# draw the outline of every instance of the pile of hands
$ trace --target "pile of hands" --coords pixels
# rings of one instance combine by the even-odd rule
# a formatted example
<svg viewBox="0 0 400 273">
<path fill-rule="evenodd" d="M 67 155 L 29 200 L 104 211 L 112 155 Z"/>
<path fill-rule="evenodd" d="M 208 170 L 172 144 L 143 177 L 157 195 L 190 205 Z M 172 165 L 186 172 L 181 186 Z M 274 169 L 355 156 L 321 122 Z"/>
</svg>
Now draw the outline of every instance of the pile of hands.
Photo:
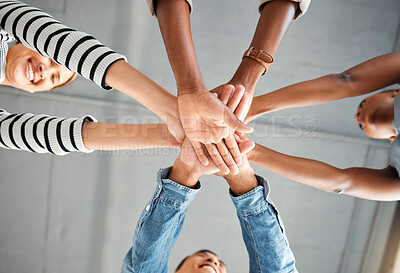
<svg viewBox="0 0 400 273">
<path fill-rule="evenodd" d="M 230 84 L 225 84 L 216 88 L 210 92 L 202 90 L 198 91 L 179 94 L 177 99 L 178 109 L 178 113 L 177 117 L 168 119 L 166 122 L 169 130 L 181 147 L 181 153 L 178 159 L 185 165 L 190 166 L 192 172 L 196 173 L 207 174 L 216 173 L 220 175 L 235 175 L 239 173 L 242 165 L 248 165 L 246 154 L 254 148 L 255 143 L 247 137 L 246 133 L 250 133 L 254 130 L 243 122 L 250 108 L 252 100 L 252 95 L 245 91 L 245 88 L 241 85 L 234 86 Z"/>
</svg>

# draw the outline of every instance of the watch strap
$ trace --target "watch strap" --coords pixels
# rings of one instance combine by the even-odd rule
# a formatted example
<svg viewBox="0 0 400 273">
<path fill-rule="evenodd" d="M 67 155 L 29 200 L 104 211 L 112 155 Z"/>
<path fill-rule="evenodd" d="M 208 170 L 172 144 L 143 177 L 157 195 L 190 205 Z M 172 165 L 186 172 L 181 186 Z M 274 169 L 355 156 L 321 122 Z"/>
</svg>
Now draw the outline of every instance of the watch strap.
<svg viewBox="0 0 400 273">
<path fill-rule="evenodd" d="M 254 48 L 255 47 L 251 47 L 245 51 L 242 58 L 248 57 L 253 59 L 263 65 L 265 69 L 264 73 L 261 75 L 263 75 L 267 72 L 268 68 L 268 64 L 270 64 L 274 61 L 273 57 L 269 54 L 260 49 Z"/>
</svg>

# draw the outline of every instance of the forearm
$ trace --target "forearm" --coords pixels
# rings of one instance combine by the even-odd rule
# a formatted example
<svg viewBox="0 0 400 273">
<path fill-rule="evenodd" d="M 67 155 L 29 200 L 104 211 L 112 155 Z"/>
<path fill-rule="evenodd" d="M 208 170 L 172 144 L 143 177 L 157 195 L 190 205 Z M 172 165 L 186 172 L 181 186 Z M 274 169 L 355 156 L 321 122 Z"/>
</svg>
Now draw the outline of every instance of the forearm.
<svg viewBox="0 0 400 273">
<path fill-rule="evenodd" d="M 183 187 L 175 182 L 168 179 L 170 168 L 160 170 L 157 176 L 158 183 L 155 192 L 143 210 L 135 230 L 131 248 L 124 259 L 121 272 L 125 273 L 132 272 L 152 273 L 155 272 L 167 272 L 167 263 L 170 252 L 181 231 L 187 209 L 190 204 L 198 193 L 199 189 L 191 189 Z"/>
<path fill-rule="evenodd" d="M 225 180 L 228 182 L 231 191 L 234 195 L 239 196 L 250 191 L 258 186 L 258 183 L 253 170 L 248 164 L 247 167 L 241 168 L 239 174 L 235 175 L 230 174 L 226 176 L 224 176 Z M 247 164 L 249 163 L 245 163 L 243 164 Z"/>
<path fill-rule="evenodd" d="M 355 66 L 341 73 L 328 75 L 315 79 L 298 83 L 285 87 L 273 92 L 254 98 L 249 114 L 246 120 L 249 121 L 263 114 L 274 111 L 289 108 L 306 106 L 324 103 L 335 100 L 367 94 L 396 83 L 400 81 L 400 53 L 392 53 L 377 57 Z"/>
<path fill-rule="evenodd" d="M 196 56 L 191 34 L 189 6 L 185 0 L 158 0 L 156 3 L 156 8 L 157 16 L 160 28 L 170 63 L 176 79 L 178 91 L 178 95 L 199 90 L 206 90 L 205 84 L 200 71 Z"/>
<path fill-rule="evenodd" d="M 333 75 L 328 75 L 315 79 L 294 84 L 260 96 L 254 97 L 248 114 L 246 118 L 246 123 L 264 114 L 289 108 L 309 106 L 323 103 L 344 98 L 346 97 L 344 93 L 338 91 L 348 89 L 349 79 L 339 74 L 331 74 Z"/>
<path fill-rule="evenodd" d="M 81 152 L 88 153 L 93 151 L 86 148 L 82 138 L 82 128 L 84 124 L 91 121 L 95 121 L 94 117 L 87 115 L 81 118 L 63 118 L 45 115 L 38 115 L 29 113 L 15 114 L 11 114 L 0 108 L 0 147 L 9 149 L 22 150 L 38 153 L 48 153 L 56 155 L 65 155 L 71 152 Z"/>
<path fill-rule="evenodd" d="M 251 175 L 256 178 L 259 186 L 245 194 L 238 196 L 230 196 L 235 205 L 242 232 L 243 239 L 245 243 L 249 257 L 250 265 L 250 272 L 297 272 L 295 265 L 295 259 L 293 254 L 289 247 L 285 233 L 282 220 L 279 215 L 277 210 L 271 201 L 269 196 L 270 192 L 270 188 L 266 180 L 259 176 Z"/>
<path fill-rule="evenodd" d="M 351 181 L 345 172 L 345 171 L 319 161 L 303 158 L 287 155 L 277 152 L 256 143 L 256 147 L 249 153 L 249 161 L 254 163 L 280 175 L 297 182 L 330 192 L 341 193 L 348 188 Z"/>
<path fill-rule="evenodd" d="M 82 136 L 85 147 L 92 150 L 113 150 L 136 149 L 155 148 L 160 147 L 177 148 L 180 146 L 169 132 L 165 124 L 120 124 L 96 122 L 87 122 L 83 125 L 82 132 Z"/>
<path fill-rule="evenodd" d="M 265 168 L 294 181 L 325 191 L 335 193 L 348 195 L 360 198 L 381 201 L 391 201 L 400 199 L 400 184 L 398 175 L 394 169 L 390 166 L 382 170 L 356 167 L 344 169 L 340 169 L 319 161 L 296 157 L 282 154 L 257 144 L 256 146 L 249 154 L 249 161 Z"/>
<path fill-rule="evenodd" d="M 174 163 L 169 176 L 169 179 L 179 184 L 189 188 L 193 188 L 198 182 L 201 175 L 200 173 L 197 173 L 193 170 L 196 169 L 187 165 L 178 157 Z"/>
<path fill-rule="evenodd" d="M 276 0 L 266 4 L 263 10 L 250 46 L 264 51 L 272 56 L 274 56 L 295 14 L 297 3 L 290 1 L 282 0 Z M 240 84 L 244 85 L 245 89 L 253 95 L 255 86 L 265 69 L 261 64 L 251 58 L 245 57 L 242 61 L 230 82 L 235 85 Z"/>
<path fill-rule="evenodd" d="M 106 75 L 106 84 L 122 92 L 136 100 L 158 116 L 165 122 L 171 117 L 178 118 L 178 112 L 176 97 L 157 84 L 123 60 L 120 60 L 111 65 Z"/>
</svg>

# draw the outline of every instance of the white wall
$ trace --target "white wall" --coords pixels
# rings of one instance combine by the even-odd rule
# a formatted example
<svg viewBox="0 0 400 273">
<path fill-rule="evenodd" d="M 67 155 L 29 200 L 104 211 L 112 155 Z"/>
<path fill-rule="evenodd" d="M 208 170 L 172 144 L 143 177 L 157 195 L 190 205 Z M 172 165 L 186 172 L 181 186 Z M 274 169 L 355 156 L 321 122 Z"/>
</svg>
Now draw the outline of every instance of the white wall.
<svg viewBox="0 0 400 273">
<path fill-rule="evenodd" d="M 21 272 L 118 272 L 123 258 L 129 247 L 137 219 L 154 189 L 156 173 L 159 168 L 171 165 L 177 154 L 177 150 L 165 150 L 111 153 L 73 154 L 62 157 L 0 150 L 0 273 Z M 377 272 L 393 211 L 393 203 L 381 203 L 325 193 L 290 181 L 259 167 L 255 167 L 256 172 L 269 180 L 272 187 L 272 197 L 283 217 L 292 249 L 296 255 L 299 272 L 356 272 L 363 268 L 365 272 Z M 292 24 L 275 57 L 275 61 L 267 76 L 261 79 L 256 89 L 256 96 L 292 83 L 330 73 L 339 72 L 374 56 L 393 51 L 399 24 L 400 2 L 395 0 L 375 1 L 338 1 L 319 0 L 312 3 L 307 14 Z M 255 124 L 254 140 L 266 146 L 288 154 L 318 159 L 338 167 L 359 166 L 382 168 L 388 164 L 388 142 L 370 140 L 358 129 L 353 116 L 361 97 L 318 106 L 282 111 L 264 117 Z M 70 26 L 86 31 L 116 50 L 127 55 L 132 65 L 175 94 L 175 83 L 164 48 L 156 19 L 148 13 L 145 1 L 65 0 L 28 0 L 31 4 L 39 6 Z M 196 1 L 192 21 L 193 36 L 201 69 L 207 85 L 210 89 L 229 80 L 250 42 L 258 18 L 257 1 L 221 1 L 203 0 Z M 191 206 L 181 235 L 170 257 L 170 271 L 184 256 L 204 247 L 215 250 L 228 265 L 229 272 L 247 272 L 248 260 L 233 206 L 227 194 L 228 189 L 221 178 L 207 176 L 202 180 L 204 187 Z M 29 94 L 10 88 L 0 87 L 0 106 L 11 112 L 28 112 L 77 117 L 89 113 L 101 121 L 125 122 L 136 119 L 140 122 L 156 122 L 155 116 L 132 100 L 116 91 L 106 92 L 84 79 L 79 79 L 69 87 L 46 94 Z M 293 117 L 297 117 L 295 132 L 289 125 Z"/>
</svg>

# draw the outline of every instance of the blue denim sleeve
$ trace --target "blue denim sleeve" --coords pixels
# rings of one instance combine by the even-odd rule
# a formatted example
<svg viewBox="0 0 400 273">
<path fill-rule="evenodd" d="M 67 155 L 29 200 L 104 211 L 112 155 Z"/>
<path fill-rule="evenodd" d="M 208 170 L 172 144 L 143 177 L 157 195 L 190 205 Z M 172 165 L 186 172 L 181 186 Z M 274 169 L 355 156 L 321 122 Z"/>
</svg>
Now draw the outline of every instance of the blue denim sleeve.
<svg viewBox="0 0 400 273">
<path fill-rule="evenodd" d="M 159 170 L 157 177 L 157 187 L 142 213 L 137 224 L 133 239 L 133 243 L 124 260 L 121 271 L 123 273 L 131 272 L 150 273 L 166 273 L 168 260 L 170 252 L 182 228 L 186 212 L 188 207 L 197 194 L 200 188 L 199 181 L 194 189 L 188 188 L 167 179 L 172 167 Z"/>
<path fill-rule="evenodd" d="M 295 258 L 289 246 L 285 233 L 283 224 L 278 212 L 269 197 L 270 189 L 267 181 L 263 178 L 256 175 L 258 181 L 260 186 L 240 196 L 235 197 L 230 194 L 237 211 L 237 215 L 241 226 L 243 238 L 248 252 L 250 264 L 250 273 L 258 272 L 263 273 L 281 273 L 298 272 L 295 266 Z"/>
</svg>

